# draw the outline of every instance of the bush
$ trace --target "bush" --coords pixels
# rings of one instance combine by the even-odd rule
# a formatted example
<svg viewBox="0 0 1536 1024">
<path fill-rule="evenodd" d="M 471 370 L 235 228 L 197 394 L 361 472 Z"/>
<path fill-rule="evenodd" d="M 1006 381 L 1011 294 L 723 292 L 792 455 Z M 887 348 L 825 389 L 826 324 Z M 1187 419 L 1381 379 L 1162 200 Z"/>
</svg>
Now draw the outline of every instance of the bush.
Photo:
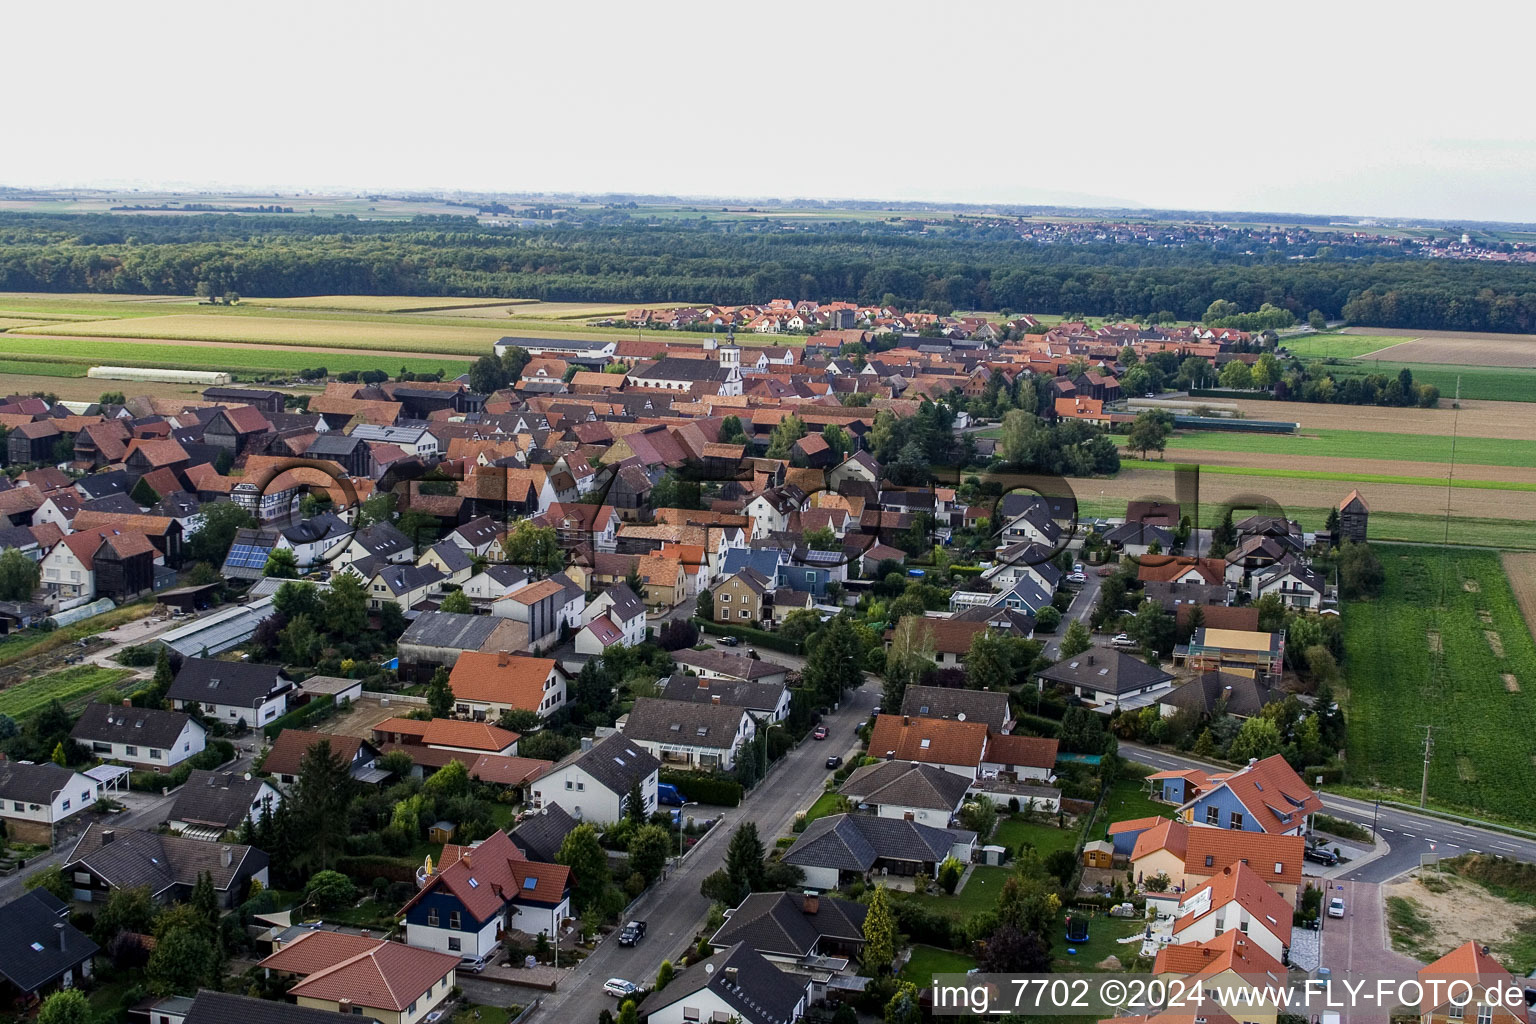
<svg viewBox="0 0 1536 1024">
<path fill-rule="evenodd" d="M 1061 612 L 1050 604 L 1039 609 L 1036 615 L 1036 628 L 1045 633 L 1053 633 L 1059 625 L 1062 617 Z"/>
<path fill-rule="evenodd" d="M 264 735 L 269 740 L 274 738 L 283 730 L 289 728 L 299 728 L 325 720 L 335 715 L 337 711 L 333 695 L 326 694 L 313 699 L 307 704 L 288 712 L 274 720 L 263 729 Z"/>
<path fill-rule="evenodd" d="M 804 655 L 804 645 L 769 632 L 749 627 L 723 624 L 697 618 L 692 621 L 704 633 L 717 636 L 734 636 L 753 645 L 798 655 Z"/>
<path fill-rule="evenodd" d="M 115 656 L 115 660 L 124 666 L 135 667 L 146 667 L 156 664 L 158 654 L 154 645 L 145 644 L 126 647 Z"/>
<path fill-rule="evenodd" d="M 1015 731 L 1027 734 L 1035 734 L 1053 739 L 1058 735 L 1060 723 L 1051 719 L 1025 712 L 1021 712 L 1016 715 L 1016 726 Z"/>
<path fill-rule="evenodd" d="M 669 769 L 662 769 L 658 777 L 660 782 L 673 784 L 685 799 L 707 804 L 734 807 L 739 805 L 742 794 L 742 786 L 736 780 L 702 773 Z"/>
<path fill-rule="evenodd" d="M 1320 776 L 1323 783 L 1339 783 L 1343 781 L 1344 768 L 1336 762 L 1325 765 L 1309 765 L 1302 769 L 1301 776 L 1310 785 L 1314 785 Z"/>
<path fill-rule="evenodd" d="M 892 900 L 894 914 L 900 932 L 908 936 L 910 942 L 931 945 L 944 949 L 957 949 L 964 937 L 956 934 L 954 922 L 946 915 L 930 909 L 923 904 L 911 899 Z"/>
</svg>

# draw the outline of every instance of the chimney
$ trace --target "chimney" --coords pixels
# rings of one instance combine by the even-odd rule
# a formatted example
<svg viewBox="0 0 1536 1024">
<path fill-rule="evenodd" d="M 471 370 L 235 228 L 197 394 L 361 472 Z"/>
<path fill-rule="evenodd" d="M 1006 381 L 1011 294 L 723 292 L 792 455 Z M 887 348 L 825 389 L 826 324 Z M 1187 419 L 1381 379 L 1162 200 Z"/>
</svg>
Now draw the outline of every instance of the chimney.
<svg viewBox="0 0 1536 1024">
<path fill-rule="evenodd" d="M 807 891 L 803 894 L 802 907 L 803 912 L 808 915 L 816 915 L 819 909 L 819 895 L 815 892 L 811 891 Z"/>
<path fill-rule="evenodd" d="M 904 714 L 902 721 L 903 723 L 903 727 L 910 727 L 910 717 L 905 715 Z"/>
<path fill-rule="evenodd" d="M 338 1008 L 341 1013 L 350 1013 L 350 1009 L 352 1005 L 352 1000 L 349 998 L 342 998 L 338 1000 Z"/>
<path fill-rule="evenodd" d="M 227 868 L 232 866 L 233 858 L 232 849 L 228 845 L 221 848 L 221 859 L 223 866 Z"/>
<path fill-rule="evenodd" d="M 1090 654 L 1087 659 L 1088 664 L 1091 665 L 1095 664 L 1095 655 Z"/>
<path fill-rule="evenodd" d="M 724 968 L 725 979 L 727 983 L 734 987 L 737 983 L 738 968 L 733 966 Z"/>
<path fill-rule="evenodd" d="M 498 651 L 498 667 L 506 667 L 509 663 L 509 653 L 505 650 Z"/>
<path fill-rule="evenodd" d="M 100 838 L 101 845 L 106 845 L 112 843 L 115 838 L 115 830 L 107 829 L 102 831 Z"/>
<path fill-rule="evenodd" d="M 711 698 L 711 703 L 718 706 L 721 702 L 721 698 L 719 694 L 714 694 Z"/>
<path fill-rule="evenodd" d="M 471 852 L 469 850 L 465 850 L 461 856 L 463 862 L 467 868 L 472 868 Z"/>
<path fill-rule="evenodd" d="M 126 708 L 131 708 L 132 704 L 131 699 L 125 697 L 122 702 L 122 706 Z"/>
<path fill-rule="evenodd" d="M 1249 768 L 1250 767 L 1254 766 L 1258 763 L 1258 759 L 1255 757 L 1250 757 L 1248 761 Z"/>
<path fill-rule="evenodd" d="M 67 932 L 65 923 L 59 922 L 54 925 L 58 935 L 59 943 L 59 949 L 62 951 L 67 950 Z"/>
</svg>

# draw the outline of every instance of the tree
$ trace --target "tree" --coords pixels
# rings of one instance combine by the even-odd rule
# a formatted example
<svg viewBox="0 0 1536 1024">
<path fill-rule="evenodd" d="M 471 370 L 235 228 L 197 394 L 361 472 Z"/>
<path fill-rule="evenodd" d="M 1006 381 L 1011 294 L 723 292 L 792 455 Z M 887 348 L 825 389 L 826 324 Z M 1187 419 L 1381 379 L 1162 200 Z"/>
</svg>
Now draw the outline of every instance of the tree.
<svg viewBox="0 0 1536 1024">
<path fill-rule="evenodd" d="M 1307 315 L 1307 321 L 1310 327 L 1316 331 L 1321 331 L 1326 329 L 1327 325 L 1327 318 L 1320 310 L 1314 309 Z"/>
<path fill-rule="evenodd" d="M 1379 559 L 1369 544 L 1364 544 L 1351 540 L 1346 542 L 1339 548 L 1338 557 L 1341 596 L 1347 600 L 1355 600 L 1380 596 L 1384 585 L 1384 571 Z"/>
<path fill-rule="evenodd" d="M 520 346 L 511 346 L 501 356 L 502 368 L 507 381 L 520 380 L 523 371 L 532 358 L 531 354 L 525 349 Z"/>
<path fill-rule="evenodd" d="M 1271 353 L 1263 353 L 1252 368 L 1252 382 L 1254 387 L 1266 390 L 1271 389 L 1277 381 L 1281 379 L 1282 369 L 1278 359 Z"/>
<path fill-rule="evenodd" d="M 1157 601 L 1148 599 L 1141 602 L 1130 629 L 1131 633 L 1142 646 L 1148 650 L 1158 652 L 1171 651 L 1174 639 L 1175 625 L 1174 619 Z"/>
<path fill-rule="evenodd" d="M 1010 639 L 988 629 L 974 635 L 965 661 L 966 681 L 969 688 L 987 690 L 1005 690 L 1013 684 L 1015 669 L 1012 658 L 1012 645 Z"/>
<path fill-rule="evenodd" d="M 803 642 L 821 626 L 820 614 L 808 609 L 798 609 L 786 615 L 777 632 L 785 639 L 797 642 Z"/>
<path fill-rule="evenodd" d="M 933 656 L 935 648 L 933 625 L 920 615 L 910 615 L 900 619 L 892 635 L 891 647 L 886 653 L 884 670 L 885 684 L 882 700 L 884 707 L 896 708 L 900 706 L 907 686 L 920 684 L 934 668 Z"/>
<path fill-rule="evenodd" d="M 675 973 L 673 965 L 670 960 L 663 960 L 659 967 L 653 988 L 653 992 L 658 992 L 662 990 L 673 980 Z"/>
<path fill-rule="evenodd" d="M 327 738 L 314 743 L 301 758 L 299 778 L 291 798 L 281 806 L 291 809 L 296 834 L 304 836 L 304 842 L 294 853 L 292 866 L 296 871 L 307 872 L 330 868 L 343 850 L 350 833 L 348 810 L 354 786 L 349 763 L 332 748 Z"/>
<path fill-rule="evenodd" d="M 788 459 L 793 444 L 807 434 L 805 422 L 791 413 L 778 423 L 772 430 L 766 454 L 768 458 Z"/>
<path fill-rule="evenodd" d="M 525 519 L 517 522 L 509 532 L 503 543 L 504 558 L 514 565 L 529 567 L 544 573 L 557 573 L 565 566 L 565 555 L 559 546 L 557 534 L 553 527 L 540 527 Z"/>
<path fill-rule="evenodd" d="M 463 760 L 456 758 L 451 760 L 442 768 L 433 773 L 423 784 L 423 792 L 435 795 L 441 799 L 449 799 L 468 795 L 472 787 L 468 769 Z"/>
<path fill-rule="evenodd" d="M 747 895 L 764 889 L 764 863 L 765 851 L 754 822 L 747 821 L 738 826 L 733 834 L 727 849 L 726 860 L 727 875 L 740 899 L 744 899 Z"/>
<path fill-rule="evenodd" d="M 462 589 L 446 595 L 440 603 L 439 610 L 443 612 L 466 614 L 473 614 L 473 605 L 467 594 Z"/>
<path fill-rule="evenodd" d="M 315 664 L 322 646 L 322 641 L 309 616 L 301 613 L 293 617 L 279 633 L 280 650 L 284 659 L 291 664 L 306 666 Z"/>
<path fill-rule="evenodd" d="M 219 927 L 220 911 L 218 897 L 212 881 L 211 872 L 201 871 L 198 876 L 188 903 L 198 920 L 208 927 L 210 935 L 215 933 Z"/>
<path fill-rule="evenodd" d="M 1222 368 L 1219 377 L 1221 386 L 1226 389 L 1243 390 L 1251 388 L 1253 383 L 1251 369 L 1247 364 L 1239 359 L 1233 359 Z"/>
<path fill-rule="evenodd" d="M 824 526 L 805 533 L 802 538 L 806 545 L 813 550 L 826 551 L 842 551 L 842 543 L 836 537 L 830 526 Z"/>
<path fill-rule="evenodd" d="M 213 942 L 197 929 L 186 927 L 172 929 L 158 938 L 144 973 L 152 989 L 159 994 L 195 994 L 198 989 L 209 986 L 214 980 L 214 968 L 219 959 Z"/>
<path fill-rule="evenodd" d="M 1038 417 L 1031 411 L 1016 409 L 1004 414 L 1001 425 L 1001 437 L 998 449 L 1005 461 L 1017 464 L 1030 463 L 1037 436 L 1044 430 Z"/>
<path fill-rule="evenodd" d="M 1069 624 L 1060 645 L 1059 654 L 1062 659 L 1070 658 L 1087 651 L 1093 646 L 1092 636 L 1085 624 L 1080 619 L 1073 619 Z"/>
<path fill-rule="evenodd" d="M 654 882 L 660 875 L 673 848 L 671 834 L 665 829 L 655 824 L 646 824 L 637 829 L 631 837 L 628 844 L 629 862 L 632 869 L 640 873 L 645 879 L 647 884 Z"/>
<path fill-rule="evenodd" d="M 0 600 L 24 602 L 30 601 L 39 584 L 40 576 L 39 563 L 28 557 L 15 548 L 7 548 L 0 556 Z"/>
<path fill-rule="evenodd" d="M 356 887 L 349 877 L 334 870 L 323 870 L 313 875 L 306 884 L 304 891 L 306 903 L 321 911 L 333 910 L 349 904 L 357 898 Z"/>
<path fill-rule="evenodd" d="M 986 795 L 978 795 L 964 803 L 961 807 L 958 815 L 963 827 L 974 832 L 983 843 L 989 838 L 997 822 L 998 814 L 995 803 Z"/>
<path fill-rule="evenodd" d="M 744 429 L 740 419 L 734 415 L 724 417 L 721 422 L 719 433 L 719 442 L 724 444 L 745 445 L 750 441 Z"/>
<path fill-rule="evenodd" d="M 1060 748 L 1066 752 L 1096 754 L 1104 752 L 1105 736 L 1103 726 L 1103 716 L 1089 709 L 1080 707 L 1068 707 L 1064 713 L 1059 731 Z"/>
<path fill-rule="evenodd" d="M 455 696 L 449 684 L 449 673 L 446 667 L 440 665 L 435 671 L 429 683 L 426 695 L 429 709 L 433 718 L 448 718 L 453 714 Z"/>
<path fill-rule="evenodd" d="M 556 862 L 571 868 L 573 901 L 582 915 L 600 906 L 610 881 L 607 855 L 600 844 L 596 830 L 590 823 L 583 823 L 567 833 L 556 856 Z"/>
<path fill-rule="evenodd" d="M 330 636 L 345 638 L 355 638 L 363 636 L 367 626 L 367 584 L 355 571 L 342 571 L 332 575 L 329 586 L 321 598 L 323 621 Z"/>
<path fill-rule="evenodd" d="M 1077 868 L 1077 858 L 1075 852 L 1070 849 L 1059 849 L 1050 852 L 1046 857 L 1044 862 L 1045 870 L 1059 882 L 1064 887 L 1069 883 Z"/>
<path fill-rule="evenodd" d="M 134 502 L 142 507 L 153 506 L 161 500 L 161 496 L 148 482 L 147 478 L 141 477 L 129 492 L 129 496 Z"/>
<path fill-rule="evenodd" d="M 1036 628 L 1043 633 L 1053 633 L 1058 627 L 1062 616 L 1060 611 L 1050 605 L 1045 605 L 1036 614 Z"/>
<path fill-rule="evenodd" d="M 42 1005 L 36 1017 L 37 1024 L 92 1024 L 95 1018 L 94 1013 L 84 993 L 78 989 L 64 989 L 49 995 Z"/>
<path fill-rule="evenodd" d="M 396 502 L 395 496 L 391 491 L 374 495 L 361 503 L 354 524 L 356 528 L 360 530 L 367 526 L 383 522 L 387 523 L 393 521 Z"/>
<path fill-rule="evenodd" d="M 647 810 L 645 805 L 641 783 L 637 778 L 630 788 L 626 796 L 623 809 L 624 817 L 637 826 L 642 825 L 647 819 Z"/>
<path fill-rule="evenodd" d="M 1146 410 L 1137 414 L 1126 443 L 1129 449 L 1139 451 L 1144 459 L 1149 451 L 1155 450 L 1161 453 L 1165 450 L 1172 425 L 1168 414 L 1155 410 Z"/>
<path fill-rule="evenodd" d="M 835 453 L 839 460 L 849 454 L 852 449 L 852 442 L 847 432 L 840 426 L 836 424 L 829 424 L 823 428 L 821 435 L 823 440 Z"/>
<path fill-rule="evenodd" d="M 852 623 L 842 616 L 838 616 L 815 634 L 801 679 L 803 686 L 812 690 L 823 703 L 830 704 L 841 700 L 846 692 L 863 684 L 862 662 L 863 647 Z"/>
<path fill-rule="evenodd" d="M 953 894 L 963 873 L 963 866 L 958 860 L 952 857 L 947 857 L 940 865 L 937 875 L 938 882 L 947 894 Z"/>
<path fill-rule="evenodd" d="M 263 576 L 268 578 L 297 579 L 299 574 L 296 557 L 292 549 L 286 548 L 274 548 L 269 554 L 263 569 Z"/>
<path fill-rule="evenodd" d="M 1267 717 L 1253 716 L 1242 723 L 1228 750 L 1227 759 L 1239 763 L 1243 763 L 1252 758 L 1263 759 L 1279 752 L 1285 746 L 1277 725 Z"/>
<path fill-rule="evenodd" d="M 124 931 L 145 933 L 151 930 L 157 911 L 147 885 L 129 888 L 115 888 L 109 894 L 106 902 L 97 914 L 93 935 L 99 945 L 104 947 L 119 933 Z"/>
<path fill-rule="evenodd" d="M 883 1024 L 921 1024 L 923 1017 L 917 985 L 903 981 L 898 983 L 892 996 L 883 1008 Z"/>
<path fill-rule="evenodd" d="M 273 609 L 286 620 L 291 620 L 300 615 L 307 615 L 312 619 L 319 619 L 323 613 L 316 588 L 313 584 L 306 582 L 285 582 L 279 586 L 273 597 Z"/>
<path fill-rule="evenodd" d="M 471 390 L 480 394 L 488 395 L 507 386 L 509 379 L 504 362 L 492 355 L 486 355 L 479 358 L 471 367 L 469 373 L 469 385 Z"/>
<path fill-rule="evenodd" d="M 863 928 L 865 966 L 877 976 L 888 973 L 896 952 L 897 933 L 896 924 L 889 897 L 884 887 L 876 887 L 870 899 Z"/>
<path fill-rule="evenodd" d="M 231 501 L 221 501 L 203 505 L 200 510 L 204 524 L 186 540 L 184 547 L 187 556 L 190 561 L 222 565 L 238 530 L 257 526 L 255 519 L 240 506 Z"/>
<path fill-rule="evenodd" d="M 40 887 L 62 901 L 67 903 L 72 897 L 72 887 L 63 874 L 60 865 L 54 864 L 32 874 L 25 880 L 24 887 L 27 892 Z"/>
<path fill-rule="evenodd" d="M 536 732 L 542 727 L 542 720 L 536 711 L 519 708 L 509 708 L 500 715 L 497 722 L 498 727 L 524 735 Z"/>
<path fill-rule="evenodd" d="M 714 597 L 712 591 L 705 589 L 698 594 L 695 611 L 698 617 L 708 621 L 714 621 Z"/>
<path fill-rule="evenodd" d="M 126 397 L 122 391 L 109 391 L 101 393 L 98 399 L 98 404 L 105 405 L 124 405 L 126 402 Z"/>
</svg>

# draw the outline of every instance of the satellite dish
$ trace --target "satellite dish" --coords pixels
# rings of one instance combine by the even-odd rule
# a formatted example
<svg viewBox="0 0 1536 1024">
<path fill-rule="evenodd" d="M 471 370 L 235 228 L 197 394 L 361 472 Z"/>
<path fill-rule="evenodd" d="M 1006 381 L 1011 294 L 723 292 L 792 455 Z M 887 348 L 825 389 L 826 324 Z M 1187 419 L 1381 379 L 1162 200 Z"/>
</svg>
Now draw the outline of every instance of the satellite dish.
<svg viewBox="0 0 1536 1024">
<path fill-rule="evenodd" d="M 958 721 L 964 722 L 966 720 L 966 716 L 964 712 L 959 712 L 956 717 Z"/>
<path fill-rule="evenodd" d="M 705 964 L 706 974 L 712 974 L 715 964 Z"/>
<path fill-rule="evenodd" d="M 253 777 L 252 773 L 248 771 L 249 772 L 244 773 L 244 780 L 248 782 L 252 781 Z"/>
</svg>

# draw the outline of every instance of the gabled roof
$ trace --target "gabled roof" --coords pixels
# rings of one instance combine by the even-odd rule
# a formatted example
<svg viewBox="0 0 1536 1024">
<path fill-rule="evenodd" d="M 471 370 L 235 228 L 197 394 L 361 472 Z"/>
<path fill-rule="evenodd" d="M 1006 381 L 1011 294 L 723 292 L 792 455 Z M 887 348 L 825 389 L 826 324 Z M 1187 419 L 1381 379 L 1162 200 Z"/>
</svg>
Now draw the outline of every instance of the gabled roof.
<svg viewBox="0 0 1536 1024">
<path fill-rule="evenodd" d="M 624 727 L 623 735 L 628 739 L 730 750 L 735 746 L 746 711 L 740 707 L 643 697 L 637 699 Z"/>
<path fill-rule="evenodd" d="M 167 692 L 167 696 L 173 700 L 196 701 L 203 705 L 216 704 L 253 707 L 292 684 L 283 678 L 281 666 L 249 662 L 233 662 L 199 658 L 186 658 Z"/>
<path fill-rule="evenodd" d="M 581 823 L 556 803 L 545 803 L 542 813 L 533 814 L 523 819 L 510 833 L 513 843 L 533 860 L 553 863 L 566 835 Z"/>
<path fill-rule="evenodd" d="M 694 964 L 678 974 L 666 988 L 647 997 L 638 1008 L 641 1019 L 705 989 L 732 1008 L 744 1024 L 792 1024 L 797 1006 L 809 999 L 810 977 L 783 973 L 761 955 L 741 942 L 727 950 Z"/>
<path fill-rule="evenodd" d="M 964 799 L 971 783 L 965 777 L 930 764 L 915 764 L 905 761 L 885 761 L 877 764 L 858 767 L 837 792 L 861 802 L 876 805 L 894 805 L 932 809 L 952 814 Z"/>
<path fill-rule="evenodd" d="M 272 774 L 299 775 L 303 757 L 322 741 L 328 742 L 333 756 L 338 756 L 348 764 L 355 762 L 361 748 L 373 749 L 360 737 L 286 729 L 278 734 L 263 764 L 263 770 Z"/>
<path fill-rule="evenodd" d="M 551 773 L 570 767 L 578 768 L 588 776 L 618 796 L 627 796 L 634 784 L 641 783 L 660 768 L 660 762 L 643 748 L 621 734 L 615 733 L 594 744 L 590 749 L 575 752 L 559 762 L 551 769 Z"/>
<path fill-rule="evenodd" d="M 230 772 L 193 770 L 180 790 L 167 820 L 220 827 L 227 830 L 237 828 L 247 818 L 269 784 L 259 778 L 250 778 Z"/>
<path fill-rule="evenodd" d="M 1237 902 L 1257 924 L 1263 927 L 1285 945 L 1290 945 L 1293 915 L 1292 908 L 1278 892 L 1267 884 L 1265 877 L 1247 864 L 1237 863 L 1224 868 L 1203 886 L 1192 887 L 1180 907 L 1189 909 L 1175 920 L 1174 935 L 1182 932 L 1200 919 L 1232 902 Z M 1198 897 L 1207 890 L 1211 893 L 1208 901 Z"/>
<path fill-rule="evenodd" d="M 237 1021 L 241 1024 L 356 1024 L 367 1019 L 354 1015 L 239 995 L 203 990 L 197 994 L 183 1024 L 229 1024 Z"/>
<path fill-rule="evenodd" d="M 397 643 L 453 649 L 464 651 L 479 650 L 502 620 L 492 616 L 436 611 L 427 611 L 417 616 L 401 636 Z"/>
<path fill-rule="evenodd" d="M 880 859 L 903 860 L 921 862 L 940 862 L 948 856 L 953 845 L 964 836 L 974 834 L 933 827 L 902 819 L 885 818 L 864 814 L 838 814 L 816 819 L 786 852 L 782 861 L 804 867 L 824 867 L 850 871 L 866 871 Z"/>
<path fill-rule="evenodd" d="M 193 886 L 201 873 L 209 873 L 216 890 L 224 891 L 244 877 L 263 869 L 269 863 L 267 854 L 253 847 L 234 844 L 221 844 L 124 828 L 108 828 L 93 822 L 81 836 L 65 863 L 65 871 L 72 871 L 75 865 L 84 865 L 116 889 L 148 885 L 153 896 L 175 885 Z M 224 850 L 230 851 L 230 864 L 224 864 Z"/>
<path fill-rule="evenodd" d="M 1201 876 L 1211 876 L 1231 864 L 1245 862 L 1262 876 L 1268 884 L 1280 883 L 1297 885 L 1301 884 L 1305 841 L 1300 835 L 1282 836 L 1244 830 L 1201 827 L 1188 828 L 1185 857 L 1185 873 Z M 1281 865 L 1281 872 L 1274 871 L 1277 864 Z"/>
<path fill-rule="evenodd" d="M 171 747 L 191 720 L 188 714 L 181 712 L 98 703 L 88 704 L 70 734 L 71 738 L 84 743 L 95 741 L 124 743 L 166 749 Z M 203 732 L 202 724 L 196 724 L 195 731 Z"/>
<path fill-rule="evenodd" d="M 724 677 L 749 681 L 777 675 L 782 676 L 786 674 L 786 668 L 776 663 L 729 652 L 711 649 L 702 651 L 684 649 L 672 652 L 672 658 L 677 664 L 704 672 L 711 672 Z"/>
<path fill-rule="evenodd" d="M 1211 670 L 1177 687 L 1159 699 L 1160 703 L 1205 714 L 1210 714 L 1223 699 L 1227 700 L 1226 711 L 1239 717 L 1251 717 L 1259 713 L 1265 704 L 1285 699 L 1284 692 L 1272 689 L 1254 677 Z"/>
<path fill-rule="evenodd" d="M 302 935 L 259 963 L 265 969 L 299 976 L 304 979 L 288 991 L 290 995 L 332 1001 L 348 1000 L 356 1007 L 402 1012 L 459 965 L 458 956 L 373 938 L 321 930 Z"/>
<path fill-rule="evenodd" d="M 867 905 L 829 895 L 818 896 L 810 903 L 803 894 L 784 892 L 752 893 L 729 914 L 725 922 L 709 940 L 713 947 L 729 947 L 739 942 L 762 954 L 800 957 L 817 952 L 820 940 L 825 937 L 844 945 L 863 946 L 863 924 L 868 912 Z"/>
<path fill-rule="evenodd" d="M 1131 854 L 1132 862 L 1160 850 L 1167 849 L 1183 862 L 1186 854 L 1189 832 L 1197 830 L 1177 820 L 1161 818 L 1147 818 L 1129 822 L 1122 822 L 1110 826 L 1109 835 L 1118 834 L 1116 829 L 1125 830 L 1125 826 L 1149 822 L 1138 834 Z"/>
<path fill-rule="evenodd" d="M 1287 968 L 1260 947 L 1248 939 L 1241 930 L 1233 929 L 1203 943 L 1162 946 L 1153 965 L 1153 974 L 1171 973 L 1185 976 L 1210 977 L 1229 970 L 1258 987 L 1285 985 Z"/>
<path fill-rule="evenodd" d="M 475 922 L 484 922 L 499 914 L 511 903 L 529 903 L 553 906 L 562 902 L 569 888 L 571 874 L 566 866 L 529 860 L 504 831 L 499 830 L 473 847 L 445 847 L 440 864 L 425 884 L 401 911 L 402 915 L 430 893 L 447 893 L 455 899 Z"/>
<path fill-rule="evenodd" d="M 529 657 L 503 652 L 464 651 L 455 663 L 450 675 L 450 686 L 458 699 L 501 704 L 529 711 L 538 711 L 545 696 L 545 684 L 556 664 L 553 659 Z"/>
<path fill-rule="evenodd" d="M 985 723 L 883 714 L 878 716 L 870 736 L 868 752 L 872 757 L 909 761 L 972 767 L 978 766 L 983 758 L 989 730 Z"/>
<path fill-rule="evenodd" d="M 489 723 L 440 718 L 425 720 L 397 718 L 388 718 L 372 726 L 377 733 L 401 733 L 418 737 L 427 746 L 462 748 L 492 752 L 499 752 L 518 741 L 519 734 Z"/>
<path fill-rule="evenodd" d="M 0 930 L 0 978 L 9 982 L 23 993 L 29 993 L 48 986 L 66 971 L 101 952 L 96 943 L 68 922 L 69 908 L 46 890 L 41 888 L 32 890 L 0 907 L 0 916 L 6 923 Z"/>
<path fill-rule="evenodd" d="M 1174 676 L 1121 651 L 1096 647 L 1050 666 L 1038 673 L 1040 678 L 1070 686 L 1084 686 L 1102 693 L 1119 694 L 1170 681 Z"/>
<path fill-rule="evenodd" d="M 1304 817 L 1323 809 L 1323 802 L 1302 780 L 1281 755 L 1277 754 L 1249 765 L 1223 778 L 1196 799 L 1203 799 L 1218 789 L 1225 788 L 1239 800 L 1253 819 L 1264 831 L 1280 833 L 1294 830 Z"/>
<path fill-rule="evenodd" d="M 1054 738 L 1036 737 L 1021 735 L 993 735 L 989 738 L 983 760 L 992 764 L 1023 766 L 1048 770 L 1054 767 L 1059 749 L 1059 741 Z"/>
<path fill-rule="evenodd" d="M 0 761 L 0 800 L 22 801 L 46 805 L 50 803 L 56 793 L 71 782 L 77 773 L 49 761 L 28 764 L 14 761 Z"/>
<path fill-rule="evenodd" d="M 671 700 L 721 704 L 762 712 L 770 712 L 778 707 L 786 690 L 783 681 L 771 683 L 731 679 L 707 679 L 703 677 L 679 673 L 666 678 L 659 696 Z"/>
<path fill-rule="evenodd" d="M 1476 992 L 1484 992 L 1491 986 L 1510 987 L 1515 980 L 1508 970 L 1487 952 L 1487 947 L 1476 941 L 1468 941 L 1417 971 L 1417 978 L 1422 983 L 1437 979 L 1444 982 L 1440 989 L 1443 993 L 1451 980 L 1464 981 L 1472 985 Z M 1529 1019 L 1525 1007 L 1513 1008 L 1505 1006 L 1498 1009 L 1501 1014 L 1514 1016 L 1522 1020 Z M 1427 1012 L 1450 1000 L 1444 1000 L 1440 1004 L 1431 1005 L 1430 995 L 1435 993 L 1434 987 L 1426 985 L 1426 997 L 1420 1004 L 1420 1010 Z"/>
<path fill-rule="evenodd" d="M 1008 693 L 1004 692 L 921 685 L 911 685 L 906 688 L 900 711 L 904 715 L 978 721 L 1000 730 L 1010 718 Z"/>
</svg>

